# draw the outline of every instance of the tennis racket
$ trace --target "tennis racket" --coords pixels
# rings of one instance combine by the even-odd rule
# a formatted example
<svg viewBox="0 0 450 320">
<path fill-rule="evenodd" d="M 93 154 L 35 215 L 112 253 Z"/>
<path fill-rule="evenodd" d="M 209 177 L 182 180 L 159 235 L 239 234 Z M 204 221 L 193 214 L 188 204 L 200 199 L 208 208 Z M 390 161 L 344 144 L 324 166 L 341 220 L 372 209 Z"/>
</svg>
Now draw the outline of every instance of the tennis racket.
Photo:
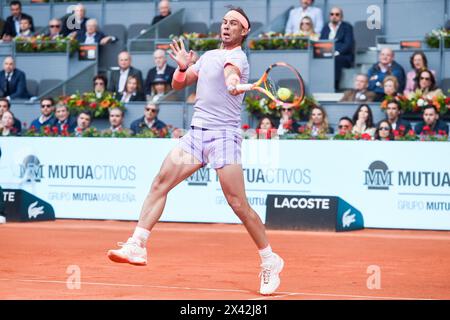
<svg viewBox="0 0 450 320">
<path fill-rule="evenodd" d="M 277 62 L 268 67 L 267 69 L 258 81 L 250 84 L 238 84 L 235 89 L 242 91 L 257 91 L 264 94 L 278 105 L 286 107 L 296 107 L 300 105 L 303 100 L 305 95 L 304 82 L 299 72 L 292 66 L 283 62 Z"/>
</svg>

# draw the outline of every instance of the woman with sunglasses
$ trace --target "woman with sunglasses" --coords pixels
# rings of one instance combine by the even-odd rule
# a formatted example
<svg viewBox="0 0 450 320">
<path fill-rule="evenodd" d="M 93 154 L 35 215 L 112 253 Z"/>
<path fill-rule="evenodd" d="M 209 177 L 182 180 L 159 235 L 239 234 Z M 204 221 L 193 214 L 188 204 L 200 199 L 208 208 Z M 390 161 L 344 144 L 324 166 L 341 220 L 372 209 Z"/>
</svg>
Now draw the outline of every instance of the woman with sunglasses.
<svg viewBox="0 0 450 320">
<path fill-rule="evenodd" d="M 428 61 L 426 56 L 423 51 L 415 51 L 410 58 L 410 63 L 412 70 L 407 73 L 406 78 L 407 78 L 406 82 L 406 86 L 404 91 L 404 95 L 408 96 L 412 93 L 418 88 L 417 84 L 418 74 L 423 70 L 428 70 Z M 435 70 L 430 70 L 433 74 L 435 76 Z"/>
<path fill-rule="evenodd" d="M 298 133 L 299 131 L 300 125 L 293 117 L 294 109 L 291 107 L 283 107 L 285 106 L 281 107 L 281 116 L 278 127 L 277 132 L 278 135 L 282 135 L 292 133 Z"/>
<path fill-rule="evenodd" d="M 427 97 L 428 99 L 432 99 L 433 97 L 443 95 L 443 93 L 441 89 L 437 87 L 435 78 L 433 73 L 429 70 L 426 69 L 419 72 L 417 77 L 416 79 L 416 83 L 417 91 L 423 96 Z M 414 92 L 410 94 L 411 98 L 414 94 Z"/>
<path fill-rule="evenodd" d="M 394 134 L 392 128 L 388 120 L 383 120 L 378 123 L 375 133 L 375 134 L 374 140 L 391 141 L 395 140 L 394 139 Z"/>
<path fill-rule="evenodd" d="M 312 40 L 315 41 L 319 40 L 320 35 L 316 33 L 315 33 L 314 29 L 313 20 L 308 16 L 306 16 L 301 19 L 300 24 L 300 33 L 298 33 L 302 36 L 307 37 Z"/>
</svg>

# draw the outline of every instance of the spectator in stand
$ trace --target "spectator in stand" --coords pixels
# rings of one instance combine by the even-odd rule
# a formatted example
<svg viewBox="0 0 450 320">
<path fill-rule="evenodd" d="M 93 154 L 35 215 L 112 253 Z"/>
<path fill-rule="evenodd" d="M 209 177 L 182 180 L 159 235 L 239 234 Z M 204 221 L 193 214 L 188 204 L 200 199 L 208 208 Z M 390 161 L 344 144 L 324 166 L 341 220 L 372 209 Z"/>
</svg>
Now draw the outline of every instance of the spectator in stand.
<svg viewBox="0 0 450 320">
<path fill-rule="evenodd" d="M 137 77 L 139 80 L 141 88 L 143 83 L 142 72 L 132 66 L 132 58 L 129 52 L 123 50 L 118 56 L 118 66 L 119 66 L 118 70 L 114 70 L 111 74 L 110 79 L 108 90 L 109 91 L 117 95 L 123 92 L 125 85 L 127 81 L 128 77 L 132 75 Z"/>
<path fill-rule="evenodd" d="M 315 33 L 320 34 L 322 30 L 324 22 L 323 21 L 323 17 L 322 10 L 319 8 L 311 6 L 314 2 L 314 0 L 300 0 L 300 7 L 295 8 L 290 11 L 289 14 L 288 20 L 286 24 L 285 31 L 286 34 L 294 34 L 299 32 L 300 22 L 303 17 L 308 16 L 312 19 L 314 27 Z"/>
<path fill-rule="evenodd" d="M 354 89 L 346 90 L 340 102 L 372 102 L 375 98 L 375 93 L 368 91 L 368 79 L 367 75 L 363 74 L 357 74 L 354 80 Z"/>
<path fill-rule="evenodd" d="M 407 96 L 412 93 L 418 88 L 416 80 L 418 79 L 418 73 L 423 70 L 428 70 L 428 61 L 426 56 L 423 51 L 415 51 L 412 55 L 410 59 L 410 63 L 412 70 L 407 73 L 406 78 L 406 86 L 404 91 L 404 95 Z M 435 70 L 430 70 L 433 74 L 435 76 Z"/>
<path fill-rule="evenodd" d="M 117 133 L 124 132 L 128 134 L 132 134 L 131 133 L 129 129 L 123 127 L 124 115 L 123 111 L 121 109 L 117 108 L 111 108 L 113 109 L 109 109 L 109 116 L 110 128 L 103 131 L 103 134 L 109 134 L 113 136 L 115 136 Z"/>
<path fill-rule="evenodd" d="M 31 19 L 28 17 L 22 17 L 20 20 L 20 30 L 18 34 L 17 34 L 15 38 L 29 38 L 33 37 L 34 34 L 32 30 L 31 29 Z"/>
<path fill-rule="evenodd" d="M 55 110 L 53 98 L 49 97 L 46 97 L 40 100 L 40 110 L 41 114 L 37 119 L 33 120 L 30 126 L 30 128 L 34 127 L 37 132 L 39 132 L 41 128 L 41 127 L 51 125 L 55 122 L 54 110 Z"/>
<path fill-rule="evenodd" d="M 348 117 L 345 116 L 340 118 L 338 125 L 339 134 L 344 135 L 352 133 L 353 125 L 353 124 L 352 120 Z"/>
<path fill-rule="evenodd" d="M 48 37 L 52 39 L 53 40 L 59 37 L 63 36 L 62 29 L 62 24 L 61 20 L 57 19 L 51 19 L 48 24 L 49 32 L 45 35 Z"/>
<path fill-rule="evenodd" d="M 9 111 L 10 111 L 11 107 L 10 101 L 8 99 L 4 98 L 0 98 L 0 119 L 4 112 Z M 16 131 L 19 135 L 21 133 L 22 129 L 22 125 L 20 120 L 14 117 L 14 123 L 15 133 Z"/>
<path fill-rule="evenodd" d="M 131 124 L 130 128 L 134 135 L 140 134 L 145 130 L 149 130 L 153 129 L 157 130 L 161 130 L 167 127 L 165 123 L 158 119 L 157 117 L 159 113 L 159 105 L 151 102 L 145 106 L 144 111 L 144 116 L 133 121 Z"/>
<path fill-rule="evenodd" d="M 425 69 L 419 72 L 417 77 L 416 82 L 417 91 L 423 96 L 430 100 L 436 96 L 442 96 L 443 94 L 442 90 L 441 89 L 437 87 L 436 82 L 434 75 L 431 71 Z M 414 92 L 410 94 L 410 97 L 414 95 Z"/>
<path fill-rule="evenodd" d="M 354 60 L 354 49 L 355 45 L 354 40 L 353 27 L 348 23 L 343 20 L 343 10 L 337 7 L 333 7 L 330 12 L 330 21 L 322 30 L 320 39 L 325 40 L 335 40 L 335 50 L 334 54 L 335 58 L 335 89 L 339 91 L 339 83 L 343 68 L 348 68 L 352 67 Z"/>
<path fill-rule="evenodd" d="M 3 136 L 16 136 L 20 135 L 20 134 L 14 126 L 14 118 L 15 120 L 14 114 L 10 111 L 4 111 L 0 120 L 0 135 Z"/>
<path fill-rule="evenodd" d="M 158 76 L 165 78 L 165 82 L 171 85 L 173 76 L 175 69 L 167 64 L 167 59 L 166 52 L 161 49 L 157 49 L 154 53 L 154 60 L 155 66 L 148 71 L 145 83 L 146 94 L 151 94 L 151 86 L 154 82 L 155 78 Z"/>
<path fill-rule="evenodd" d="M 449 128 L 447 124 L 443 121 L 439 119 L 439 114 L 435 106 L 431 105 L 426 105 L 428 106 L 423 107 L 423 121 L 419 122 L 415 127 L 416 134 L 421 135 L 449 135 Z"/>
<path fill-rule="evenodd" d="M 158 7 L 159 11 L 159 15 L 155 16 L 153 19 L 151 24 L 153 25 L 157 23 L 167 17 L 171 14 L 170 3 L 168 0 L 161 0 L 159 3 Z"/>
<path fill-rule="evenodd" d="M 17 99 L 28 99 L 30 96 L 27 90 L 26 83 L 26 76 L 24 72 L 16 68 L 14 59 L 10 55 L 4 59 L 3 66 L 3 71 L 0 72 L 0 97 L 5 97 L 10 100 Z"/>
<path fill-rule="evenodd" d="M 162 75 L 157 75 L 154 79 L 151 85 L 151 94 L 147 96 L 147 101 L 155 103 L 159 102 L 170 90 L 170 85 Z"/>
<path fill-rule="evenodd" d="M 108 82 L 106 77 L 103 75 L 97 74 L 93 79 L 93 90 L 97 99 L 101 99 L 108 93 L 106 90 Z"/>
<path fill-rule="evenodd" d="M 376 128 L 374 127 L 373 118 L 373 114 L 370 108 L 367 104 L 361 104 L 356 111 L 353 116 L 352 121 L 354 124 L 352 131 L 353 134 L 361 134 L 359 135 L 368 134 L 373 138 L 375 133 Z"/>
<path fill-rule="evenodd" d="M 396 77 L 399 83 L 399 87 L 398 92 L 403 92 L 405 87 L 405 73 L 403 67 L 394 60 L 395 55 L 391 48 L 384 48 L 380 51 L 379 58 L 379 62 L 375 64 L 370 68 L 368 72 L 369 82 L 368 90 L 375 92 L 376 96 L 375 101 L 382 101 L 384 97 L 384 93 L 383 82 L 385 77 L 392 75 Z"/>
<path fill-rule="evenodd" d="M 134 75 L 130 75 L 127 80 L 126 84 L 125 89 L 118 97 L 117 99 L 124 103 L 139 101 L 145 101 L 146 99 L 145 95 L 143 94 L 140 86 L 140 82 L 138 77 Z"/>
<path fill-rule="evenodd" d="M 300 123 L 297 122 L 293 117 L 294 109 L 291 107 L 283 107 L 285 106 L 281 107 L 281 117 L 278 128 L 277 129 L 277 134 L 280 135 L 288 134 L 293 133 L 297 134 L 299 133 Z"/>
<path fill-rule="evenodd" d="M 79 43 L 90 44 L 94 44 L 105 45 L 112 42 L 116 41 L 116 38 L 112 36 L 107 36 L 102 32 L 98 28 L 98 23 L 96 19 L 89 19 L 86 23 L 86 31 L 81 30 L 77 32 L 76 38 Z"/>
<path fill-rule="evenodd" d="M 89 19 L 86 15 L 86 8 L 80 3 L 75 6 L 75 8 L 73 12 L 63 17 L 62 22 L 63 20 L 62 29 L 62 34 L 65 36 L 69 36 L 75 37 L 78 32 L 82 33 L 86 33 L 86 24 Z"/>
<path fill-rule="evenodd" d="M 315 32 L 314 27 L 314 25 L 312 20 L 309 16 L 305 16 L 301 19 L 300 24 L 300 35 L 307 37 L 311 40 L 315 41 L 319 40 L 320 36 L 320 34 Z"/>
<path fill-rule="evenodd" d="M 71 116 L 69 112 L 69 110 L 67 106 L 62 104 L 58 104 L 56 107 L 55 114 L 55 118 L 52 124 L 50 125 L 53 127 L 57 127 L 58 129 L 58 134 L 60 135 L 67 131 L 68 135 L 73 133 L 76 126 L 77 126 L 76 119 L 76 118 Z"/>
<path fill-rule="evenodd" d="M 92 118 L 92 114 L 88 111 L 84 111 L 80 112 L 77 118 L 77 126 L 74 130 L 74 135 L 77 137 L 82 137 L 84 132 L 90 128 L 91 126 Z"/>
<path fill-rule="evenodd" d="M 394 76 L 388 76 L 384 78 L 383 83 L 384 95 L 386 96 L 383 98 L 390 97 L 395 97 L 398 95 L 399 85 L 397 78 Z"/>
<path fill-rule="evenodd" d="M 32 17 L 22 12 L 22 5 L 20 1 L 11 1 L 10 6 L 11 16 L 8 17 L 5 23 L 3 31 L 2 38 L 5 41 L 10 41 L 17 36 L 20 32 L 20 26 L 22 18 L 28 18 L 30 22 L 31 26 L 30 28 L 31 32 L 35 32 L 35 30 Z"/>
<path fill-rule="evenodd" d="M 388 120 L 383 120 L 378 123 L 375 133 L 374 140 L 388 141 L 392 141 L 395 139 L 393 130 Z"/>
<path fill-rule="evenodd" d="M 261 118 L 258 123 L 256 131 L 256 138 L 259 139 L 272 139 L 277 137 L 277 129 L 273 121 L 273 120 L 266 116 L 266 117 Z"/>
<path fill-rule="evenodd" d="M 392 128 L 392 130 L 397 131 L 398 135 L 403 136 L 409 132 L 412 128 L 411 129 L 411 124 L 407 121 L 401 118 L 401 111 L 399 102 L 395 100 L 391 100 L 387 105 L 386 112 L 386 119 L 389 123 Z"/>
<path fill-rule="evenodd" d="M 311 110 L 309 120 L 305 126 L 305 129 L 310 132 L 312 137 L 323 136 L 323 135 L 332 134 L 334 131 L 329 125 L 328 117 L 326 111 L 320 106 L 314 106 Z"/>
</svg>

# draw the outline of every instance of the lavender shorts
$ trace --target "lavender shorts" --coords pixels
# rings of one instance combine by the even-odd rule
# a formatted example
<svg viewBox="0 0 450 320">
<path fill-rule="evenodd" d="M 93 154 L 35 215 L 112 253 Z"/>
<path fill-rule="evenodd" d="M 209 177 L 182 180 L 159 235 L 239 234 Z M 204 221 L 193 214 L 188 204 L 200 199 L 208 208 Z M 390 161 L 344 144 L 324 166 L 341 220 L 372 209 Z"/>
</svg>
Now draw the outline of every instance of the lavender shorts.
<svg viewBox="0 0 450 320">
<path fill-rule="evenodd" d="M 192 155 L 204 165 L 210 163 L 212 168 L 219 169 L 230 164 L 241 164 L 241 148 L 242 136 L 237 132 L 233 130 L 209 130 L 194 127 L 187 132 L 180 140 L 179 145 L 184 151 Z"/>
</svg>

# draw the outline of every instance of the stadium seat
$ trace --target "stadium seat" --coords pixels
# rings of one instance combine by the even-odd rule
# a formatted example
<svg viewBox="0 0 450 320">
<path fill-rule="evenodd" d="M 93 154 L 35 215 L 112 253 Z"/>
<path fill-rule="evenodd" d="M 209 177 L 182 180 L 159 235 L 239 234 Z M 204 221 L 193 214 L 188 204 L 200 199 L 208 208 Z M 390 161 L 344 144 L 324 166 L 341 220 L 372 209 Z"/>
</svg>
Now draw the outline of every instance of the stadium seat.
<svg viewBox="0 0 450 320">
<path fill-rule="evenodd" d="M 44 79 L 40 81 L 38 89 L 38 96 L 40 96 L 57 86 L 63 82 L 63 80 L 59 79 Z"/>
<path fill-rule="evenodd" d="M 206 24 L 207 23 L 199 22 L 186 22 L 188 23 L 184 23 L 182 27 L 182 32 L 185 33 L 194 33 L 207 34 L 208 32 L 208 28 Z"/>
<path fill-rule="evenodd" d="M 450 78 L 446 78 L 442 80 L 440 88 L 441 88 L 444 94 L 448 96 L 449 94 L 450 96 L 449 92 L 450 88 Z"/>
<path fill-rule="evenodd" d="M 251 24 L 251 33 L 253 33 L 257 32 L 258 34 L 262 32 L 258 32 L 260 31 L 258 30 L 262 28 L 264 24 L 260 22 L 254 21 L 252 21 Z"/>
<path fill-rule="evenodd" d="M 37 81 L 32 79 L 27 79 L 26 83 L 27 89 L 31 97 L 37 96 L 38 95 L 38 91 L 39 85 Z"/>
<path fill-rule="evenodd" d="M 364 19 L 364 21 L 359 21 L 355 22 L 354 27 L 354 35 L 356 47 L 356 52 L 366 51 L 370 47 L 376 47 L 376 37 L 382 34 L 381 30 L 376 29 L 370 30 L 367 27 L 367 23 Z"/>
<path fill-rule="evenodd" d="M 103 71 L 107 70 L 109 67 L 117 65 L 117 57 L 120 52 L 126 49 L 127 37 L 127 31 L 124 25 L 120 24 L 108 24 L 103 27 L 102 30 L 106 35 L 114 36 L 117 38 L 117 42 L 108 44 L 105 46 L 101 46 L 99 52 L 99 69 Z"/>
<path fill-rule="evenodd" d="M 216 34 L 220 33 L 221 22 L 215 22 L 211 24 L 209 30 L 210 33 L 218 33 Z"/>
<path fill-rule="evenodd" d="M 141 23 L 137 23 L 135 24 L 131 24 L 128 28 L 128 39 L 132 39 L 136 38 L 144 31 L 148 30 L 151 26 L 150 24 Z"/>
<path fill-rule="evenodd" d="M 339 85 L 340 90 L 348 89 L 352 89 L 354 85 L 355 84 L 353 84 L 355 76 L 360 72 L 358 72 L 359 70 L 355 68 L 344 68 L 343 70 L 342 68 L 342 73 Z"/>
</svg>

